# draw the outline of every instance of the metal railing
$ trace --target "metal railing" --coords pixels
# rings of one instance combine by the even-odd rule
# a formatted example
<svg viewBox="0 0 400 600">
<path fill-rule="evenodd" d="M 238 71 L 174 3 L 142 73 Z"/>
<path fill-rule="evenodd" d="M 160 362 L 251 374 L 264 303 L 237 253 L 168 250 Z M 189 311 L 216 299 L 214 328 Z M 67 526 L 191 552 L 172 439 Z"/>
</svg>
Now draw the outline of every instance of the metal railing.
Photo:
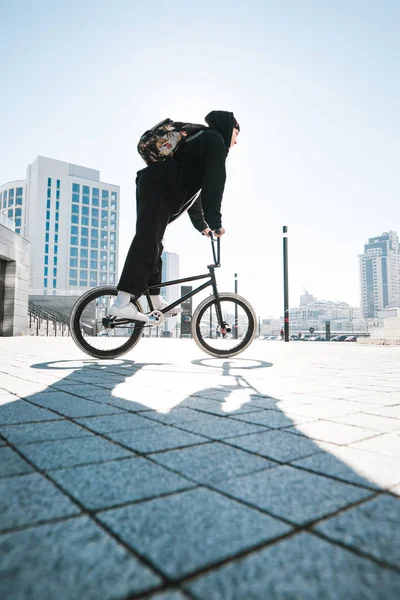
<svg viewBox="0 0 400 600">
<path fill-rule="evenodd" d="M 49 323 L 53 323 L 54 335 L 57 336 L 57 328 L 59 331 L 59 335 L 64 336 L 65 334 L 69 337 L 69 320 L 67 319 L 56 311 L 44 307 L 33 302 L 29 301 L 28 306 L 29 329 L 32 329 L 32 322 L 36 328 L 36 335 L 38 336 L 42 324 L 46 323 L 46 335 L 49 336 Z"/>
</svg>

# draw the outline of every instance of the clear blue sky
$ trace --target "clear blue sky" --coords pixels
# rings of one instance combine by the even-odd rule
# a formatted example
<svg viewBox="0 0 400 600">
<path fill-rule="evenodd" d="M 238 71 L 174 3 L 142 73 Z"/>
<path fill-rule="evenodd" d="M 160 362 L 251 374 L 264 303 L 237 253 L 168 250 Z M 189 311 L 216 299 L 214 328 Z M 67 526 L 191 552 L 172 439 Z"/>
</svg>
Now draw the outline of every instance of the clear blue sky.
<svg viewBox="0 0 400 600">
<path fill-rule="evenodd" d="M 48 1 L 3 0 L 0 9 L 0 73 L 2 86 L 0 183 L 25 177 L 25 168 L 39 154 L 101 170 L 101 180 L 121 185 L 120 265 L 121 269 L 135 227 L 134 180 L 136 171 L 145 165 L 135 151 L 141 132 L 166 117 L 200 123 L 211 109 L 233 110 L 241 126 L 240 142 L 228 158 L 228 177 L 223 203 L 223 219 L 227 232 L 223 239 L 223 268 L 220 275 L 220 290 L 233 290 L 233 272 L 239 273 L 239 291 L 247 296 L 261 316 L 282 315 L 282 225 L 289 226 L 290 304 L 296 305 L 303 286 L 319 298 L 359 303 L 358 257 L 367 238 L 392 228 L 400 234 L 399 198 L 400 4 L 397 0 L 253 0 L 243 1 L 123 0 Z M 202 271 L 209 258 L 208 243 L 192 227 L 187 216 L 168 229 L 166 249 L 180 254 L 182 276 Z"/>
</svg>

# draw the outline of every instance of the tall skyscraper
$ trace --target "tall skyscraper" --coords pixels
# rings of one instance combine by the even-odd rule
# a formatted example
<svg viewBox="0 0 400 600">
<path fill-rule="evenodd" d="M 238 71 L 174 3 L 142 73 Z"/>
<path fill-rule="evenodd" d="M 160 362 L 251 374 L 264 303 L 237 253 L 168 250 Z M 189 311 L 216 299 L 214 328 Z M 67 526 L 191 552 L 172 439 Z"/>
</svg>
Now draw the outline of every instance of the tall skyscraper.
<svg viewBox="0 0 400 600">
<path fill-rule="evenodd" d="M 383 232 L 380 236 L 369 238 L 367 243 L 364 246 L 364 254 L 360 255 L 361 307 L 363 318 L 373 318 L 377 316 L 377 311 L 392 306 L 400 306 L 400 250 L 398 237 L 395 231 Z"/>
<path fill-rule="evenodd" d="M 163 266 L 162 267 L 162 281 L 174 280 L 179 278 L 179 255 L 169 252 L 164 251 L 162 255 Z M 178 284 L 164 287 L 161 290 L 161 294 L 169 304 L 180 297 L 180 288 Z M 166 318 L 164 325 L 164 331 L 173 331 L 176 325 L 177 319 L 175 318 Z"/>
<path fill-rule="evenodd" d="M 31 295 L 79 295 L 86 288 L 104 284 L 116 284 L 118 267 L 119 186 L 100 182 L 100 171 L 44 157 L 38 156 L 34 162 L 28 166 L 26 179 L 7 183 L 0 187 L 0 211 L 15 222 L 15 232 L 31 241 L 31 269 L 29 290 Z"/>
</svg>

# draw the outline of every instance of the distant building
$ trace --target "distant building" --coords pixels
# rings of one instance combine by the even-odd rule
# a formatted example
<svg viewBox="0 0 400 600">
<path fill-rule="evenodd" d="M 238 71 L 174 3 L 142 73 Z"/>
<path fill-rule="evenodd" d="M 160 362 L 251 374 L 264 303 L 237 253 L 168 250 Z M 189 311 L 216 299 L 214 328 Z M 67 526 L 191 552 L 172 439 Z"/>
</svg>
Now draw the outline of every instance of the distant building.
<svg viewBox="0 0 400 600">
<path fill-rule="evenodd" d="M 361 300 L 361 307 L 363 318 L 375 318 L 382 309 L 400 306 L 400 250 L 398 237 L 395 231 L 390 231 L 368 239 L 368 243 L 364 245 L 364 254 L 359 256 L 360 266 Z"/>
<path fill-rule="evenodd" d="M 162 258 L 163 263 L 162 268 L 162 281 L 169 281 L 179 279 L 179 255 L 169 252 L 163 251 Z M 179 283 L 174 285 L 161 288 L 161 294 L 169 304 L 180 297 L 180 287 Z M 165 321 L 163 330 L 172 332 L 176 326 L 177 320 L 178 319 L 169 317 Z"/>
<path fill-rule="evenodd" d="M 324 331 L 326 321 L 330 321 L 331 325 L 331 331 L 345 331 L 355 329 L 363 329 L 363 324 L 361 318 L 361 312 L 359 307 L 352 307 L 345 302 L 336 302 L 324 300 L 318 300 L 306 292 L 300 298 L 300 307 L 290 308 L 290 329 L 292 332 L 305 331 L 312 327 L 317 331 Z"/>
<path fill-rule="evenodd" d="M 29 284 L 29 295 L 80 295 L 86 288 L 104 284 L 117 284 L 118 259 L 119 186 L 101 182 L 99 171 L 53 159 L 38 156 L 34 162 L 27 167 L 26 179 L 10 182 L 0 186 L 0 214 L 15 222 L 15 232 L 31 241 L 31 268 Z"/>
</svg>

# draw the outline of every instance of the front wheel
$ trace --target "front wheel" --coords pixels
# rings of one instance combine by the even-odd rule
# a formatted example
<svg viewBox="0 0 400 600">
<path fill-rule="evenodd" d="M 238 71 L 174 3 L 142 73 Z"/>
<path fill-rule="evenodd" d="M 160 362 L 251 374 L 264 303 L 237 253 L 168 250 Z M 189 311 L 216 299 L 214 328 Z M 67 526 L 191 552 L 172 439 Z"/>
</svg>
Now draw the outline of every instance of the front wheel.
<svg viewBox="0 0 400 600">
<path fill-rule="evenodd" d="M 93 357 L 103 359 L 109 359 L 118 357 L 125 353 L 138 343 L 143 332 L 143 326 L 137 322 L 116 318 L 109 315 L 109 308 L 114 302 L 119 291 L 114 287 L 100 286 L 89 290 L 78 299 L 72 310 L 70 318 L 70 328 L 71 336 L 77 345 L 86 353 Z M 142 312 L 142 308 L 137 300 L 132 300 L 137 309 Z"/>
<path fill-rule="evenodd" d="M 216 310 L 216 300 L 214 296 L 207 297 L 195 310 L 192 322 L 192 335 L 197 345 L 208 354 L 215 357 L 222 358 L 235 356 L 244 351 L 252 342 L 256 333 L 256 316 L 253 308 L 245 298 L 233 293 L 219 293 L 223 323 L 219 323 Z"/>
</svg>

